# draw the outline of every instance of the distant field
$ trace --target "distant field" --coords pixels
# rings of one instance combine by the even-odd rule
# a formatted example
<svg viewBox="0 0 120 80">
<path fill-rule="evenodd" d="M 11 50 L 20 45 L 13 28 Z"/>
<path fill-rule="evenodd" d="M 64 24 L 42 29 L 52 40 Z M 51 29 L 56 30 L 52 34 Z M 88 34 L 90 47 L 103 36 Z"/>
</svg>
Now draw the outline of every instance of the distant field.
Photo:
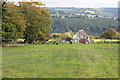
<svg viewBox="0 0 120 80">
<path fill-rule="evenodd" d="M 116 78 L 118 73 L 118 45 L 116 44 L 82 44 L 79 43 L 75 44 L 61 44 L 57 45 L 49 44 L 33 45 L 21 46 L 15 47 L 11 47 L 3 48 L 3 77 L 6 78 Z"/>
</svg>

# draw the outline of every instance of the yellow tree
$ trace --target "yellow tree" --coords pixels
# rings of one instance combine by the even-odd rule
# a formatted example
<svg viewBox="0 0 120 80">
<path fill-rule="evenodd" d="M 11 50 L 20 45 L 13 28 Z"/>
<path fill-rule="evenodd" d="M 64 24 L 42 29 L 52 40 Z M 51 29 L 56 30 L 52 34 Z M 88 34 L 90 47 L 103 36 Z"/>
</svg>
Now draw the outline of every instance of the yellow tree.
<svg viewBox="0 0 120 80">
<path fill-rule="evenodd" d="M 110 28 L 107 32 L 104 32 L 101 36 L 101 37 L 109 39 L 112 39 L 117 38 L 117 31 L 114 29 Z"/>
</svg>

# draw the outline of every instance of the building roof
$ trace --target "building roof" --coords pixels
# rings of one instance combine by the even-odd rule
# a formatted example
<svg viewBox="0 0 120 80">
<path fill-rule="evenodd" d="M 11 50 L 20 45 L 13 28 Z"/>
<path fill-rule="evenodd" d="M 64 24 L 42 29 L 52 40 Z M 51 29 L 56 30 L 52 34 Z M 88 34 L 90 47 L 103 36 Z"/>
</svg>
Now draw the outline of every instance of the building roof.
<svg viewBox="0 0 120 80">
<path fill-rule="evenodd" d="M 80 33 L 85 37 L 89 37 L 89 35 L 83 30 L 79 30 Z"/>
</svg>

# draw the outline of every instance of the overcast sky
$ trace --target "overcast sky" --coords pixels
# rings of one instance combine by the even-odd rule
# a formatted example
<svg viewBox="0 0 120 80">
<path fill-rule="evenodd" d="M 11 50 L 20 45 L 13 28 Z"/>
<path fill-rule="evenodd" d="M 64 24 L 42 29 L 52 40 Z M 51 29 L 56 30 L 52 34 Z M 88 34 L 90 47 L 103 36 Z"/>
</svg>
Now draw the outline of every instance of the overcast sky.
<svg viewBox="0 0 120 80">
<path fill-rule="evenodd" d="M 46 7 L 84 7 L 95 8 L 108 7 L 118 7 L 118 3 L 120 0 L 33 0 L 36 1 L 40 1 L 46 5 Z M 11 1 L 15 1 L 16 2 L 21 1 L 25 1 L 25 0 L 8 0 Z M 31 0 L 27 0 L 26 1 L 30 1 Z"/>
</svg>

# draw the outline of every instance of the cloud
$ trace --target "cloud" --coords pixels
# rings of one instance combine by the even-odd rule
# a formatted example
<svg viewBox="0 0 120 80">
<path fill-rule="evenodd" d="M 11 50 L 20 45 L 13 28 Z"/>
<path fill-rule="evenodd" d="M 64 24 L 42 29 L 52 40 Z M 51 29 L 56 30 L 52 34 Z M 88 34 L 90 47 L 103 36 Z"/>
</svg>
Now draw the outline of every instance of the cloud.
<svg viewBox="0 0 120 80">
<path fill-rule="evenodd" d="M 95 8 L 102 7 L 117 7 L 118 5 L 119 0 L 38 0 L 36 1 L 40 1 L 44 3 L 45 5 L 46 3 L 46 7 L 91 7 Z M 15 0 L 16 2 L 19 1 L 23 1 L 21 0 Z M 13 0 L 8 0 L 11 1 L 15 1 Z M 26 0 L 29 1 L 31 0 Z"/>
</svg>

